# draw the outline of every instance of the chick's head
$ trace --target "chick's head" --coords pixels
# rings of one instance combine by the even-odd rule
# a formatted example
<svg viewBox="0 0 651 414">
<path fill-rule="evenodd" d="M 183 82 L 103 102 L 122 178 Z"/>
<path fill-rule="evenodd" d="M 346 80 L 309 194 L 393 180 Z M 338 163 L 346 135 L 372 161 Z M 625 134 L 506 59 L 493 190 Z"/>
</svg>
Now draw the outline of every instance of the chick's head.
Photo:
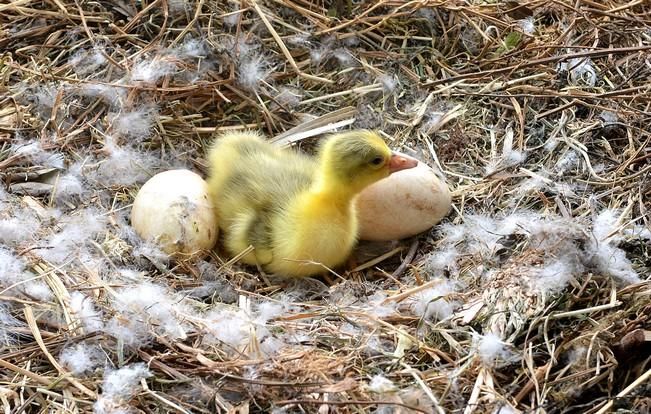
<svg viewBox="0 0 651 414">
<path fill-rule="evenodd" d="M 397 171 L 417 166 L 417 161 L 392 152 L 386 144 L 377 133 L 365 130 L 357 130 L 334 135 L 325 141 L 320 150 L 320 157 L 323 174 L 322 180 L 327 180 L 329 185 L 347 189 L 352 193 L 356 194 L 369 185 L 384 178 Z"/>
</svg>

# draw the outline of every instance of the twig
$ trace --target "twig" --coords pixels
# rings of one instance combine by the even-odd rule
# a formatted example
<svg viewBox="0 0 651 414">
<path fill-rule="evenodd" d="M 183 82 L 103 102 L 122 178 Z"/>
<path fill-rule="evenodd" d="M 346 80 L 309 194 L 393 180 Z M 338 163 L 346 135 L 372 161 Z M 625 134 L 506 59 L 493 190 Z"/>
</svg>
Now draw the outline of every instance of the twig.
<svg viewBox="0 0 651 414">
<path fill-rule="evenodd" d="M 623 390 L 616 395 L 614 399 L 609 399 L 605 404 L 596 414 L 604 414 L 609 411 L 614 404 L 616 399 L 622 398 L 628 394 L 637 387 L 645 382 L 651 378 L 651 368 L 641 375 L 634 381 L 630 384 Z"/>
</svg>

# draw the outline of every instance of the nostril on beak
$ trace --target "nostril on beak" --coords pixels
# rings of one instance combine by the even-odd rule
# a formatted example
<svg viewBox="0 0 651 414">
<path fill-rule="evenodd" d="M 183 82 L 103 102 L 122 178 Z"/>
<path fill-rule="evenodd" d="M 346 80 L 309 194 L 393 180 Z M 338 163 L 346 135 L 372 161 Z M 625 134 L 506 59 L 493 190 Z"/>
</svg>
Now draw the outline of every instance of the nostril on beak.
<svg viewBox="0 0 651 414">
<path fill-rule="evenodd" d="M 398 171 L 415 167 L 418 163 L 415 159 L 411 159 L 401 155 L 393 153 L 389 165 L 389 169 L 391 173 Z"/>
</svg>

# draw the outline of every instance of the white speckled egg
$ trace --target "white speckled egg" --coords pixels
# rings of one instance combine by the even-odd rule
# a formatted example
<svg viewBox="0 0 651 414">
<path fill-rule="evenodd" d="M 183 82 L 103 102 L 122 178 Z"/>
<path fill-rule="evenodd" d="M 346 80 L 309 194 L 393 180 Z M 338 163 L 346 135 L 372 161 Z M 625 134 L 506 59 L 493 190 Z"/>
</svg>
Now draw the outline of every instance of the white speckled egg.
<svg viewBox="0 0 651 414">
<path fill-rule="evenodd" d="M 451 205 L 451 194 L 447 185 L 432 169 L 424 163 L 419 161 L 418 165 L 414 168 L 398 171 L 366 188 L 359 195 L 356 203 L 359 226 L 359 237 L 363 240 L 379 241 L 396 240 L 412 236 L 427 230 L 439 222 L 449 212 Z M 412 158 L 404 154 L 400 154 Z"/>
<path fill-rule="evenodd" d="M 145 183 L 137 194 L 132 207 L 131 216 L 131 222 L 137 234 L 143 239 L 154 242 L 166 253 L 180 257 L 189 256 L 204 253 L 214 247 L 218 234 L 218 227 L 214 208 L 208 193 L 208 187 L 205 181 L 197 174 L 188 170 L 179 169 L 162 172 L 154 176 Z"/>
</svg>

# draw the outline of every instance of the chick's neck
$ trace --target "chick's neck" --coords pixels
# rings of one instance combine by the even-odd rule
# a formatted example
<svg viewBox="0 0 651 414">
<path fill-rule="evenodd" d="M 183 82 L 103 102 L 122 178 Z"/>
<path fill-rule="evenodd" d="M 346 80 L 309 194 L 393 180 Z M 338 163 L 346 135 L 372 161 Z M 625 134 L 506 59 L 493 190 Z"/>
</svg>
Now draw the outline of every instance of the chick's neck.
<svg viewBox="0 0 651 414">
<path fill-rule="evenodd" d="M 348 209 L 352 204 L 353 200 L 359 192 L 359 190 L 336 175 L 323 169 L 317 176 L 315 181 L 310 190 L 311 196 L 343 209 Z"/>
</svg>

